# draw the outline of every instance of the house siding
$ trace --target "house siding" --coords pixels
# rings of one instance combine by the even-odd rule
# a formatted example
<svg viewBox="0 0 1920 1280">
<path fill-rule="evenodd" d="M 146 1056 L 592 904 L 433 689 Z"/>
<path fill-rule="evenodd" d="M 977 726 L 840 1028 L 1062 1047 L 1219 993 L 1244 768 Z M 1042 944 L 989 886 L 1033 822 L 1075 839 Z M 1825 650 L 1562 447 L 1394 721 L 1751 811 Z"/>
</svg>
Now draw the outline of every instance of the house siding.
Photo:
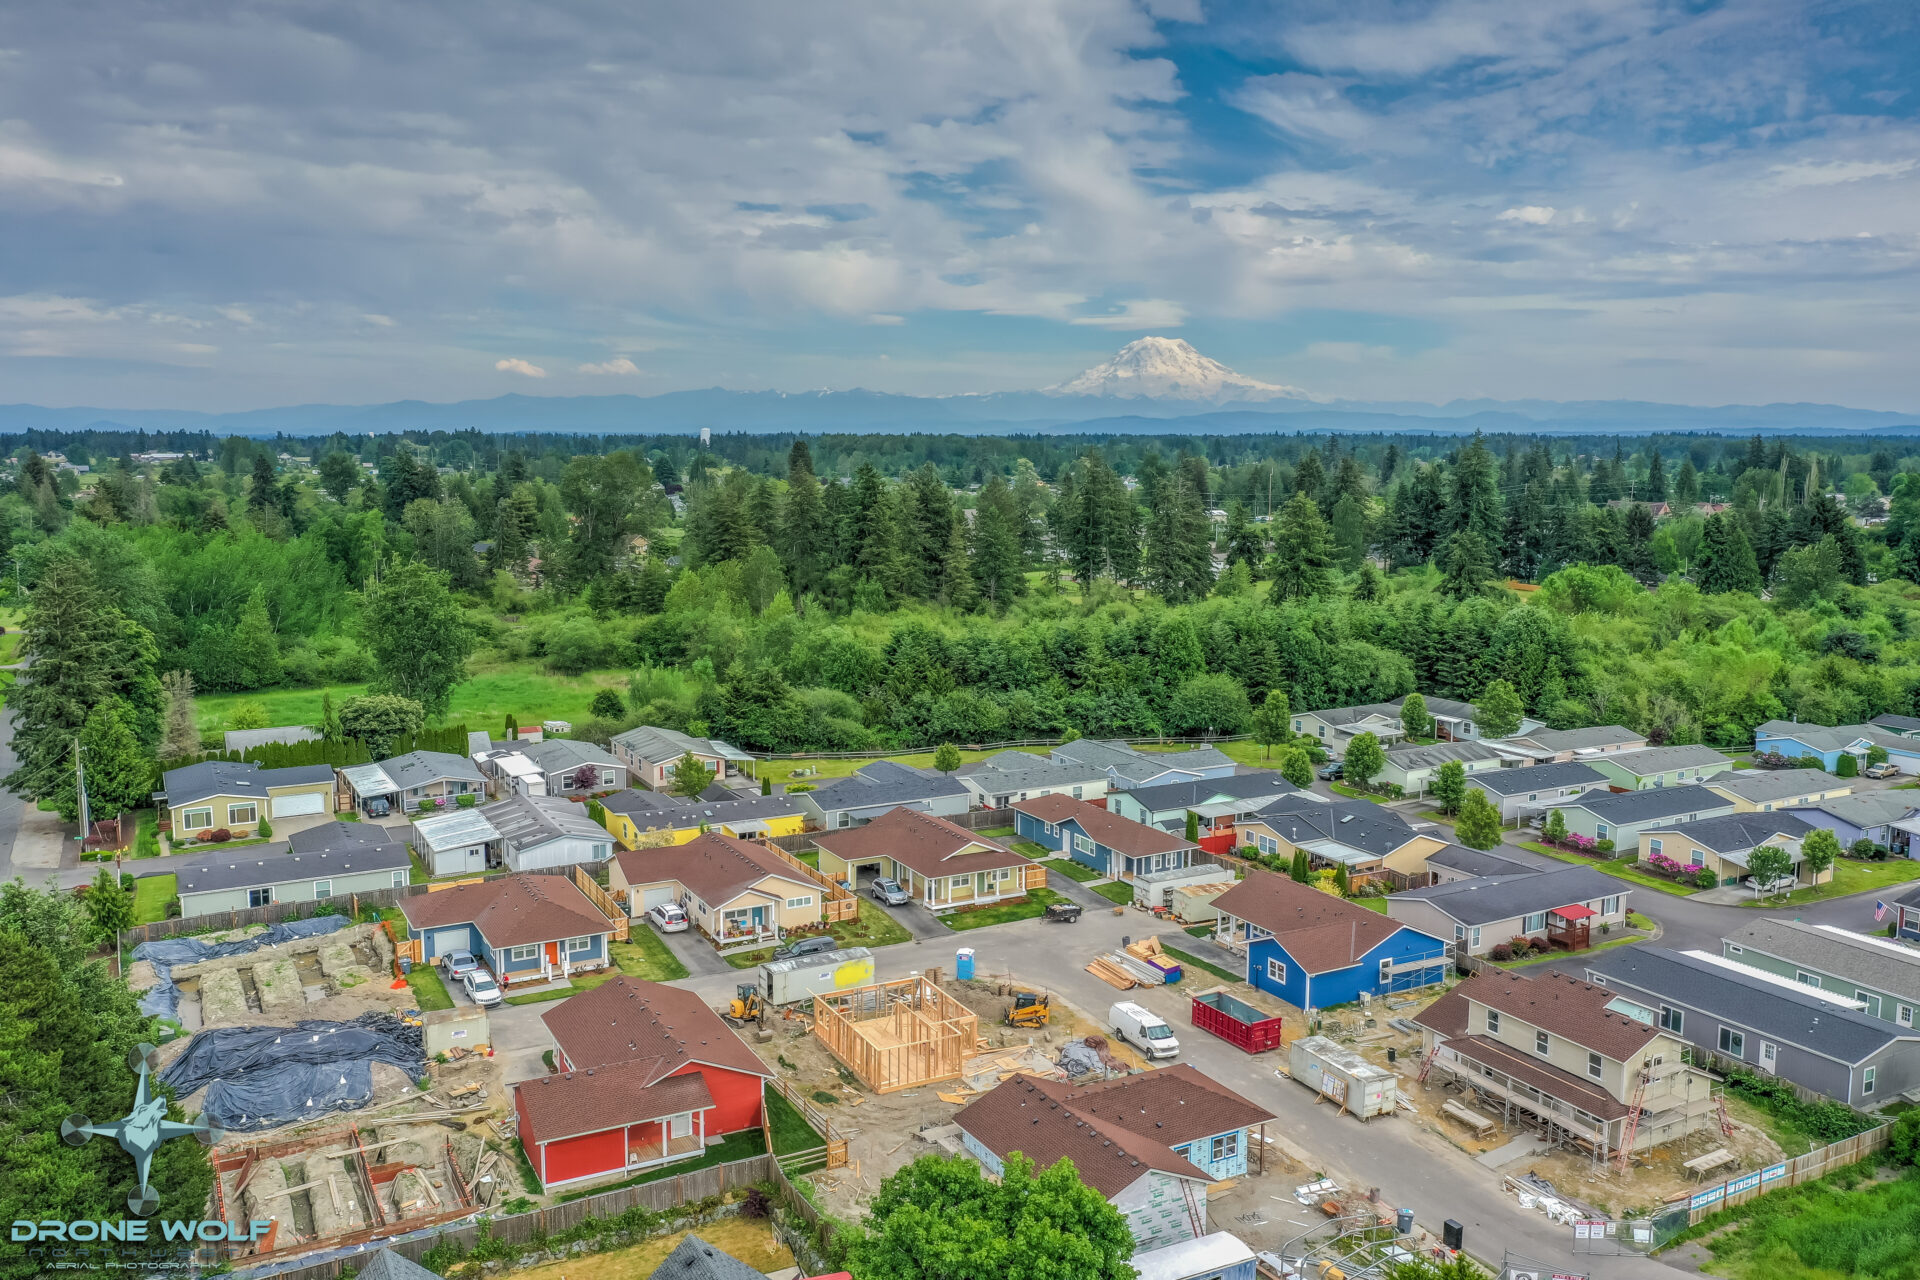
<svg viewBox="0 0 1920 1280">
<path fill-rule="evenodd" d="M 1382 959 L 1398 963 L 1431 958 L 1435 971 L 1444 968 L 1445 943 L 1439 938 L 1405 926 L 1369 950 L 1355 966 L 1309 975 L 1304 973 L 1280 940 L 1270 937 L 1256 939 L 1249 945 L 1247 982 L 1300 1008 L 1312 1007 L 1320 1009 L 1356 1002 L 1362 993 L 1373 996 L 1385 993 L 1389 987 L 1381 982 L 1379 970 Z M 1270 976 L 1268 962 L 1277 959 L 1287 966 L 1283 981 Z M 1392 985 L 1404 988 L 1412 983 L 1403 975 Z"/>
<path fill-rule="evenodd" d="M 316 878 L 305 878 L 295 881 L 180 895 L 181 916 L 188 917 L 248 909 L 250 888 L 272 888 L 274 902 L 316 902 L 315 890 Z M 351 895 L 395 888 L 393 869 L 331 877 L 316 877 L 322 880 L 331 879 L 331 892 L 327 901 L 341 901 Z M 407 873 L 400 869 L 401 885 L 407 882 Z"/>
<path fill-rule="evenodd" d="M 802 793 L 794 798 L 821 827 L 829 829 L 840 827 L 843 814 L 848 820 L 845 825 L 862 825 L 897 808 L 906 808 L 943 817 L 963 816 L 969 809 L 970 796 L 963 791 L 962 794 L 878 804 L 843 806 L 827 809 L 809 798 L 816 793 Z"/>
<path fill-rule="evenodd" d="M 1151 1170 L 1146 1176 L 1110 1199 L 1126 1221 L 1137 1245 L 1145 1249 L 1156 1248 L 1194 1238 L 1207 1233 L 1205 1184 Z M 1191 1188 L 1195 1203 L 1190 1209 L 1183 1188 Z"/>
<path fill-rule="evenodd" d="M 1244 1127 L 1201 1138 L 1173 1150 L 1217 1181 L 1246 1175 L 1249 1165 L 1249 1133 Z M 1227 1151 L 1217 1160 L 1211 1156 L 1216 1139 L 1230 1138 L 1234 1140 Z"/>
<path fill-rule="evenodd" d="M 1016 812 L 1015 830 L 1020 838 L 1031 841 L 1046 849 L 1056 851 L 1061 849 L 1064 838 L 1056 824 L 1054 834 L 1048 834 L 1048 824 L 1025 813 Z"/>
<path fill-rule="evenodd" d="M 293 786 L 269 788 L 267 796 L 223 795 L 210 797 L 184 804 L 168 804 L 170 827 L 176 836 L 190 836 L 199 831 L 226 828 L 238 837 L 251 835 L 257 832 L 259 818 L 263 816 L 274 821 L 273 803 L 293 797 L 319 795 L 322 799 L 321 815 L 334 812 L 334 787 L 331 781 Z M 254 805 L 256 814 L 252 821 L 236 823 L 230 820 L 229 806 Z M 190 811 L 211 810 L 209 823 L 187 823 L 186 816 Z M 288 820 L 287 815 L 281 815 L 280 821 Z"/>
<path fill-rule="evenodd" d="M 1820 990 L 1867 1001 L 1870 1007 L 1862 1012 L 1904 1029 L 1912 1028 L 1920 1018 L 1920 997 L 1901 997 L 1885 990 L 1864 985 L 1830 970 L 1779 958 L 1750 947 L 1723 941 L 1723 953 L 1725 957 L 1789 980 L 1798 980 L 1800 974 L 1805 973 L 1818 978 Z M 1903 1023 L 1900 1014 L 1903 1007 L 1910 1012 Z"/>
<path fill-rule="evenodd" d="M 481 842 L 476 844 L 422 851 L 416 843 L 415 851 L 423 853 L 424 860 L 428 861 L 432 874 L 436 876 L 466 872 L 480 873 L 486 870 L 487 843 Z"/>
<path fill-rule="evenodd" d="M 508 843 L 503 854 L 503 860 L 512 871 L 523 871 L 604 861 L 612 856 L 613 841 L 610 832 L 607 840 L 599 841 L 584 837 L 564 836 L 538 844 L 517 848 Z"/>
<path fill-rule="evenodd" d="M 1389 917 L 1426 933 L 1452 941 L 1460 924 L 1438 906 L 1422 899 L 1395 895 L 1387 899 Z M 1545 925 L 1528 931 L 1521 928 L 1527 916 L 1523 914 L 1466 927 L 1464 942 L 1468 954 L 1482 957 L 1494 947 L 1524 933 L 1530 937 L 1546 937 Z M 1630 906 L 1631 886 L 1623 882 L 1618 896 L 1619 910 L 1612 912 L 1602 912 L 1603 899 L 1588 900 L 1585 904 L 1598 913 L 1592 920 L 1594 942 L 1599 943 L 1599 924 L 1621 925 L 1625 922 Z"/>
</svg>

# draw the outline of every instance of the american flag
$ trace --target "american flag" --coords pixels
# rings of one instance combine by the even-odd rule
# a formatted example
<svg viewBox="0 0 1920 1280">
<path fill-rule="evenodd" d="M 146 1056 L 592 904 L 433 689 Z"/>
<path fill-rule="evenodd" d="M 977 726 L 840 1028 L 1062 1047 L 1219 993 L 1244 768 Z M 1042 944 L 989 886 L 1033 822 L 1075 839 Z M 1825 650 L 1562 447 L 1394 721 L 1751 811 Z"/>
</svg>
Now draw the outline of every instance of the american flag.
<svg viewBox="0 0 1920 1280">
<path fill-rule="evenodd" d="M 1883 901 L 1876 901 L 1874 919 L 1876 923 L 1881 921 L 1889 909 L 1887 904 Z"/>
</svg>

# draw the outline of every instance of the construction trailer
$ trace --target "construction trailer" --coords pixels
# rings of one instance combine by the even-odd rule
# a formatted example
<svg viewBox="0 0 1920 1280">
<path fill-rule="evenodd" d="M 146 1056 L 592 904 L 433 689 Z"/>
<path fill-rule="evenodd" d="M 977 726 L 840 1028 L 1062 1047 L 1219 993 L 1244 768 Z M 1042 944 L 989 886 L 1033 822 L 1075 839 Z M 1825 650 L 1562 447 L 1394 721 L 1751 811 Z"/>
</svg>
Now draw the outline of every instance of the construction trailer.
<svg viewBox="0 0 1920 1280">
<path fill-rule="evenodd" d="M 1230 886 L 1233 878 L 1231 872 L 1217 865 L 1208 863 L 1176 869 L 1138 874 L 1133 879 L 1134 892 L 1133 904 L 1149 911 L 1169 907 L 1169 893 L 1183 887 L 1224 881 Z"/>
<path fill-rule="evenodd" d="M 1293 1078 L 1363 1121 L 1375 1115 L 1392 1114 L 1397 1104 L 1397 1075 L 1369 1062 L 1357 1052 L 1347 1048 L 1324 1036 L 1312 1036 L 1294 1040 L 1289 1052 L 1289 1071 Z"/>
<path fill-rule="evenodd" d="M 424 1048 L 429 1057 L 457 1049 L 482 1053 L 491 1045 L 488 1012 L 483 1006 L 466 1005 L 444 1010 L 427 1011 L 422 1016 Z"/>
<path fill-rule="evenodd" d="M 830 1053 L 877 1093 L 888 1093 L 961 1077 L 964 1061 L 976 1052 L 980 1041 L 978 1016 L 953 997 L 943 992 L 934 977 L 918 975 L 819 996 L 814 999 L 815 1034 Z"/>
<path fill-rule="evenodd" d="M 1183 925 L 1209 923 L 1215 923 L 1220 916 L 1213 902 L 1232 888 L 1234 882 L 1227 880 L 1175 887 L 1168 893 L 1168 909 L 1174 919 Z"/>
<path fill-rule="evenodd" d="M 872 954 L 867 948 L 853 947 L 768 963 L 761 967 L 761 996 L 769 1006 L 777 1007 L 797 1003 L 824 995 L 872 984 L 875 972 Z"/>
</svg>

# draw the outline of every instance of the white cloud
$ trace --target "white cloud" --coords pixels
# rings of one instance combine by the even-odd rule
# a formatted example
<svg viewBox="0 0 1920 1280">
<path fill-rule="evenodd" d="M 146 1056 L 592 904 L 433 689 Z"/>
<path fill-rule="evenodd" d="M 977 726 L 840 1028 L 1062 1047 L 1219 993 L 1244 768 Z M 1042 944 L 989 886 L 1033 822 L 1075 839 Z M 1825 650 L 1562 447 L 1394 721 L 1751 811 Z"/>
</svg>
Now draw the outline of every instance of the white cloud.
<svg viewBox="0 0 1920 1280">
<path fill-rule="evenodd" d="M 1913 158 L 1894 161 L 1825 161 L 1803 160 L 1790 164 L 1773 166 L 1767 171 L 1774 184 L 1783 187 L 1814 187 L 1829 186 L 1878 178 L 1898 177 L 1913 172 L 1920 163 Z"/>
<path fill-rule="evenodd" d="M 866 319 L 865 324 L 877 326 L 900 326 L 906 323 L 905 317 L 897 314 L 881 313 L 871 313 Z"/>
<path fill-rule="evenodd" d="M 1528 205 L 1508 209 L 1496 216 L 1498 221 L 1512 222 L 1530 225 L 1549 225 L 1554 219 L 1557 210 L 1551 206 Z"/>
<path fill-rule="evenodd" d="M 1092 326 L 1116 330 L 1131 330 L 1180 326 L 1187 320 L 1188 312 L 1180 303 L 1164 299 L 1127 300 L 1115 313 L 1090 316 L 1074 316 L 1068 323 L 1078 326 Z"/>
<path fill-rule="evenodd" d="M 603 362 L 579 364 L 576 371 L 581 374 L 598 375 L 637 375 L 642 371 L 627 357 L 617 357 Z"/>
<path fill-rule="evenodd" d="M 509 372 L 533 378 L 543 378 L 547 376 L 545 369 L 521 358 L 503 358 L 495 362 L 494 368 L 498 371 Z"/>
</svg>

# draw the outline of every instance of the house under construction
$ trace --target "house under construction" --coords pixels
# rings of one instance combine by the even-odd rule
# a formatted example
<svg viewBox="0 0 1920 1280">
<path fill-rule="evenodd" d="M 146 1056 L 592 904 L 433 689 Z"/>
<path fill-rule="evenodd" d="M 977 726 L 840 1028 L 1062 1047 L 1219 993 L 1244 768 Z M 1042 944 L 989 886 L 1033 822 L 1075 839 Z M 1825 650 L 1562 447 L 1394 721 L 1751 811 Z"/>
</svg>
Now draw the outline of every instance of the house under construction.
<svg viewBox="0 0 1920 1280">
<path fill-rule="evenodd" d="M 978 1017 L 957 999 L 944 993 L 931 977 L 915 976 L 816 997 L 814 1001 L 815 1033 L 830 1052 L 875 1092 L 888 1093 L 936 1082 L 957 1079 L 979 1044 Z"/>
</svg>

